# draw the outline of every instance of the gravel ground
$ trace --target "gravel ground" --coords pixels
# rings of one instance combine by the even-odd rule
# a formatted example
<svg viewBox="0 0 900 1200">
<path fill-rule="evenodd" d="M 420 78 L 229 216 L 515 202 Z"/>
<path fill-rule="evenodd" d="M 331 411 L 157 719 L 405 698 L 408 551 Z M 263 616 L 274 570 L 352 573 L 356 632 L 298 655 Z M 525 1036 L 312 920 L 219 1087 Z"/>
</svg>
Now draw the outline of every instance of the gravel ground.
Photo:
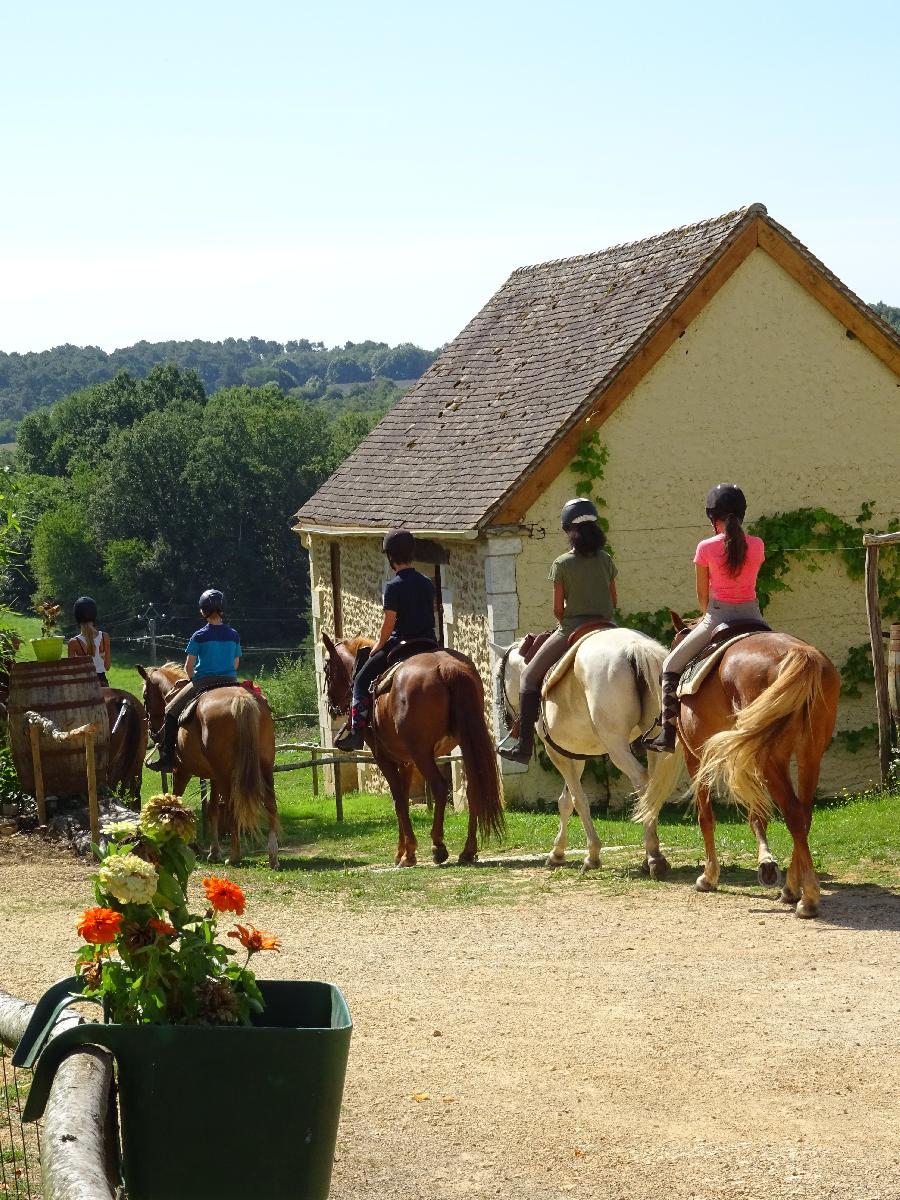
<svg viewBox="0 0 900 1200">
<path fill-rule="evenodd" d="M 720 1200 L 897 1200 L 900 1187 L 900 896 L 876 887 L 825 884 L 822 920 L 802 923 L 759 888 L 703 897 L 682 883 L 609 894 L 581 888 L 573 872 L 572 887 L 515 906 L 347 910 L 332 902 L 278 899 L 252 905 L 251 920 L 281 935 L 286 950 L 264 963 L 273 976 L 333 979 L 346 992 L 355 1022 L 332 1195 L 337 1200 L 361 1197 L 410 1200 L 463 1197 Z M 25 855 L 17 837 L 15 860 L 0 839 L 0 987 L 29 998 L 69 970 L 74 916 L 87 896 L 87 865 L 35 848 Z"/>
</svg>

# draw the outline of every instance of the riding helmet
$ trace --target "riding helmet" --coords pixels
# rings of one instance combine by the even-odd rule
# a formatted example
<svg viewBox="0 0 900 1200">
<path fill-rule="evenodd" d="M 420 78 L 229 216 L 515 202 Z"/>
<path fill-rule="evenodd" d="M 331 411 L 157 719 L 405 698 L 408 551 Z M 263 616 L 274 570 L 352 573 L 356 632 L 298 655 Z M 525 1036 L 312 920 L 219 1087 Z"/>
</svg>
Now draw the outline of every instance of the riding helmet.
<svg viewBox="0 0 900 1200">
<path fill-rule="evenodd" d="M 204 616 L 208 616 L 213 613 L 217 613 L 221 615 L 223 612 L 225 599 L 223 594 L 220 590 L 214 589 L 207 589 L 201 596 L 199 600 L 199 607 Z"/>
<path fill-rule="evenodd" d="M 96 623 L 98 616 L 98 612 L 96 603 L 93 598 L 86 596 L 82 596 L 77 599 L 73 607 L 73 616 L 74 622 L 78 625 L 85 623 Z"/>
<path fill-rule="evenodd" d="M 709 520 L 722 519 L 730 515 L 735 515 L 742 522 L 746 512 L 746 499 L 743 492 L 735 483 L 719 483 L 710 490 L 706 499 L 706 513 Z"/>
<path fill-rule="evenodd" d="M 563 531 L 568 531 L 575 525 L 598 520 L 598 512 L 592 501 L 587 498 L 574 498 L 564 505 L 561 514 L 561 522 Z"/>
<path fill-rule="evenodd" d="M 383 551 L 392 562 L 411 562 L 415 556 L 415 539 L 411 532 L 405 529 L 390 529 L 383 539 Z"/>
</svg>

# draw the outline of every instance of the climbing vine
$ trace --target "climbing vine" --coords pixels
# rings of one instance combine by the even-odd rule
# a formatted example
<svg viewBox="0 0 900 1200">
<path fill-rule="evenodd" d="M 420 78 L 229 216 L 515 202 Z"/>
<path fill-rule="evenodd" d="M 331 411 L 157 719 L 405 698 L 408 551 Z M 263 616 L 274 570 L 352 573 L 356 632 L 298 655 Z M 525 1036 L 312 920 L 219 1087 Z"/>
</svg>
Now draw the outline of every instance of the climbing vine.
<svg viewBox="0 0 900 1200">
<path fill-rule="evenodd" d="M 576 480 L 576 494 L 580 497 L 588 498 L 594 503 L 599 513 L 598 522 L 605 533 L 609 531 L 609 521 L 602 511 L 607 508 L 607 502 L 596 489 L 602 484 L 609 455 L 609 449 L 601 440 L 597 430 L 583 435 L 577 451 L 570 465 L 570 469 Z"/>
</svg>

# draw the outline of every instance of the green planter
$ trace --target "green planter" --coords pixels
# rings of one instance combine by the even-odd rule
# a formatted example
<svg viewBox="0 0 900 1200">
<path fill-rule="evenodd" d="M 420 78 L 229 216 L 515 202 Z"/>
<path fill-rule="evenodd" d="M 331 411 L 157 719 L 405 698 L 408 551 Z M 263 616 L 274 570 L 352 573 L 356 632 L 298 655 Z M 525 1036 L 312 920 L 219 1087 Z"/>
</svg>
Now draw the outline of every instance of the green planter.
<svg viewBox="0 0 900 1200">
<path fill-rule="evenodd" d="M 65 640 L 61 635 L 29 639 L 36 659 L 40 661 L 53 661 L 61 658 Z"/>
<path fill-rule="evenodd" d="M 72 1045 L 89 1044 L 108 1047 L 116 1059 L 119 1093 L 123 1181 L 130 1200 L 323 1200 L 328 1196 L 352 1023 L 345 999 L 335 986 L 321 982 L 258 981 L 267 1007 L 256 1025 L 248 1027 L 80 1024 L 47 1041 L 60 1011 L 80 989 L 81 980 L 73 978 L 59 982 L 43 996 L 15 1056 L 16 1065 L 36 1067 L 23 1118 L 35 1121 L 42 1114 L 56 1068 Z"/>
</svg>

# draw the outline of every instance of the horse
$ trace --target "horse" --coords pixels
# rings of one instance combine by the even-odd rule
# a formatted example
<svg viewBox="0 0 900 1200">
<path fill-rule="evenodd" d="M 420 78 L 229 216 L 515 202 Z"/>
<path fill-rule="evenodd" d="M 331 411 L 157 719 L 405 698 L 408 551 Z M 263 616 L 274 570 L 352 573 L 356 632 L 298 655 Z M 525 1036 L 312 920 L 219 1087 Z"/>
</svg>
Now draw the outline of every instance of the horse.
<svg viewBox="0 0 900 1200">
<path fill-rule="evenodd" d="M 729 646 L 694 695 L 681 697 L 676 754 L 667 757 L 686 762 L 705 846 L 705 866 L 695 885 L 700 892 L 716 891 L 720 870 L 715 847 L 715 821 L 710 795 L 714 788 L 726 789 L 748 818 L 758 842 L 758 877 L 762 884 L 778 884 L 778 867 L 765 839 L 773 803 L 782 814 L 793 841 L 793 851 L 779 899 L 805 919 L 819 914 L 820 890 L 808 843 L 813 801 L 822 758 L 832 739 L 841 681 L 837 670 L 825 653 L 791 635 L 772 631 L 753 633 Z M 666 798 L 652 779 L 636 804 L 635 820 L 647 820 L 657 815 Z M 675 646 L 689 628 L 674 611 Z M 790 764 L 797 758 L 797 791 L 792 782 Z"/>
<path fill-rule="evenodd" d="M 178 730 L 172 791 L 181 795 L 192 777 L 211 780 L 210 796 L 202 811 L 210 833 L 209 861 L 219 861 L 219 820 L 224 818 L 231 835 L 231 853 L 227 861 L 236 866 L 241 860 L 240 834 L 257 831 L 263 810 L 267 817 L 269 866 L 278 869 L 277 818 L 274 782 L 275 735 L 271 712 L 263 696 L 256 697 L 243 687 L 217 688 L 201 694 L 193 718 Z M 144 682 L 144 699 L 151 735 L 158 739 L 163 726 L 166 698 L 187 673 L 176 663 L 171 662 L 157 668 L 136 667 Z"/>
<path fill-rule="evenodd" d="M 581 783 L 586 758 L 607 755 L 629 779 L 637 793 L 646 789 L 648 772 L 632 751 L 630 743 L 652 726 L 660 705 L 660 670 L 667 651 L 661 644 L 636 630 L 613 628 L 592 633 L 578 640 L 569 668 L 554 678 L 557 667 L 552 668 L 543 686 L 543 712 L 535 729 L 565 783 L 558 801 L 560 820 L 559 831 L 545 865 L 551 868 L 564 865 L 569 818 L 576 809 L 585 829 L 587 849 L 581 870 L 586 871 L 600 867 L 601 842 L 590 815 L 589 804 Z M 508 719 L 517 713 L 521 674 L 526 664 L 520 652 L 523 638 L 506 647 L 491 646 L 499 657 L 496 669 L 498 689 Z M 670 866 L 660 848 L 655 813 L 645 823 L 643 871 L 656 881 L 665 878 Z M 667 760 L 652 755 L 648 774 L 659 794 L 669 795 L 679 772 Z"/>
<path fill-rule="evenodd" d="M 148 740 L 147 715 L 142 703 L 130 692 L 115 688 L 102 688 L 102 693 L 109 717 L 110 733 L 107 785 L 113 790 L 120 789 L 124 795 L 139 803 L 141 795 L 142 768 Z"/>
<path fill-rule="evenodd" d="M 457 862 L 470 865 L 478 860 L 478 840 L 503 835 L 504 821 L 496 756 L 484 715 L 484 689 L 472 660 L 454 650 L 415 653 L 398 665 L 388 691 L 375 696 L 365 740 L 389 785 L 398 821 L 398 844 L 394 864 L 403 867 L 416 865 L 417 844 L 408 810 L 412 767 L 417 767 L 433 794 L 432 861 L 441 865 L 450 855 L 444 841 L 444 815 L 450 786 L 435 760 L 458 745 L 462 751 L 469 814 L 466 842 Z M 331 716 L 349 713 L 352 691 L 352 672 L 358 650 L 373 645 L 372 639 L 358 638 L 334 642 L 324 632 L 322 636 L 327 653 L 325 664 L 325 688 Z"/>
</svg>

